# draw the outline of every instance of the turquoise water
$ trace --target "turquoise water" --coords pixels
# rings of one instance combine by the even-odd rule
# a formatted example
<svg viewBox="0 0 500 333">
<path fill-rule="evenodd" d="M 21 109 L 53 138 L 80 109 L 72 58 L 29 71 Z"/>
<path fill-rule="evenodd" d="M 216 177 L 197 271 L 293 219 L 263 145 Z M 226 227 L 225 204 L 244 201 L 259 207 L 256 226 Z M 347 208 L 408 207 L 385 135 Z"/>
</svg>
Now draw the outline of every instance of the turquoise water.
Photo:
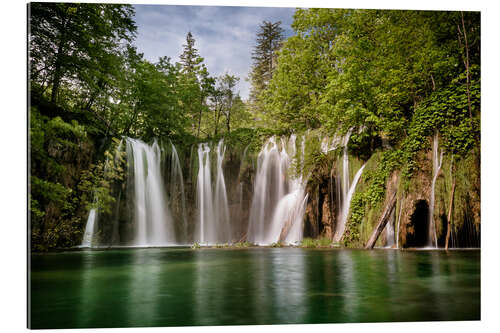
<svg viewBox="0 0 500 333">
<path fill-rule="evenodd" d="M 419 251 L 274 248 L 223 249 L 151 248 L 139 249 L 87 250 L 31 255 L 31 328 L 71 328 L 263 324 L 412 321 L 453 320 L 480 320 L 480 251 Z"/>
</svg>

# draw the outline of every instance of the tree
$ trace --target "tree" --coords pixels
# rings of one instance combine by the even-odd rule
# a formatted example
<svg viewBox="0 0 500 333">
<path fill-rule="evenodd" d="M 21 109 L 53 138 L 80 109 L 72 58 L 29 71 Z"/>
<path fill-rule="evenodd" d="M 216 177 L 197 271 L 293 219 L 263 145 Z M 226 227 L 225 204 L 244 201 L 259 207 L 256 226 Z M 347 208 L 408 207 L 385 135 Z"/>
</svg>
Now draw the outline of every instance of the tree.
<svg viewBox="0 0 500 333">
<path fill-rule="evenodd" d="M 192 133 L 196 132 L 196 136 L 199 137 L 201 128 L 201 123 L 203 111 L 208 109 L 206 103 L 206 99 L 213 88 L 216 79 L 211 78 L 206 67 L 203 63 L 203 58 L 199 55 L 198 51 L 195 47 L 195 40 L 193 37 L 191 32 L 188 32 L 186 39 L 186 44 L 183 45 L 183 52 L 180 56 L 182 71 L 185 76 L 185 83 L 190 93 L 191 100 L 186 104 L 189 108 L 188 112 L 192 119 Z"/>
<path fill-rule="evenodd" d="M 223 100 L 223 111 L 226 118 L 226 123 L 227 133 L 230 134 L 231 115 L 234 103 L 234 99 L 239 95 L 234 92 L 234 88 L 239 80 L 240 79 L 235 76 L 227 73 L 220 78 Z"/>
<path fill-rule="evenodd" d="M 183 71 L 186 73 L 194 74 L 196 75 L 200 69 L 200 65 L 203 61 L 203 58 L 198 54 L 198 50 L 194 46 L 195 40 L 193 37 L 191 32 L 188 32 L 186 39 L 186 44 L 183 44 L 183 52 L 180 56 L 181 63 L 183 67 Z"/>
<path fill-rule="evenodd" d="M 259 102 L 259 94 L 267 88 L 269 83 L 272 78 L 274 69 L 276 66 L 276 52 L 280 47 L 283 40 L 283 30 L 281 27 L 281 21 L 273 23 L 268 21 L 263 21 L 259 28 L 256 43 L 252 55 L 253 63 L 250 75 L 251 84 L 250 99 L 251 103 L 255 105 Z"/>
<path fill-rule="evenodd" d="M 51 90 L 50 99 L 55 104 L 63 82 L 70 86 L 79 86 L 96 82 L 99 89 L 105 84 L 106 76 L 112 66 L 108 65 L 113 62 L 113 56 L 124 43 L 131 42 L 134 37 L 137 28 L 133 20 L 134 10 L 132 6 L 124 5 L 62 3 L 31 3 L 29 8 L 30 12 L 29 50 L 30 54 L 30 73 L 32 81 L 40 85 L 43 93 L 50 85 Z"/>
</svg>

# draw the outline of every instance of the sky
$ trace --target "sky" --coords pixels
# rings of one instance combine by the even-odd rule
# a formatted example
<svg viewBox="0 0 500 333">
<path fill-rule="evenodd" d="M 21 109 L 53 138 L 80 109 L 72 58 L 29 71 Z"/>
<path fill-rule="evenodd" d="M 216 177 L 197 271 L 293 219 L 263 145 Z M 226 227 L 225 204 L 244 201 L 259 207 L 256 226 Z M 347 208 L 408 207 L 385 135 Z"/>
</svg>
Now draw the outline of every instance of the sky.
<svg viewBox="0 0 500 333">
<path fill-rule="evenodd" d="M 183 49 L 182 45 L 186 43 L 186 35 L 190 30 L 195 40 L 195 46 L 212 76 L 218 76 L 227 72 L 240 78 L 238 89 L 242 98 L 247 100 L 251 84 L 246 80 L 252 64 L 251 54 L 256 42 L 256 35 L 263 20 L 274 22 L 281 21 L 285 36 L 290 36 L 294 33 L 290 26 L 293 21 L 293 14 L 296 8 L 270 7 L 248 7 L 149 5 L 134 5 L 136 12 L 135 20 L 138 28 L 135 45 L 148 61 L 156 62 L 159 57 L 166 56 L 171 58 L 173 62 L 178 62 Z"/>
</svg>

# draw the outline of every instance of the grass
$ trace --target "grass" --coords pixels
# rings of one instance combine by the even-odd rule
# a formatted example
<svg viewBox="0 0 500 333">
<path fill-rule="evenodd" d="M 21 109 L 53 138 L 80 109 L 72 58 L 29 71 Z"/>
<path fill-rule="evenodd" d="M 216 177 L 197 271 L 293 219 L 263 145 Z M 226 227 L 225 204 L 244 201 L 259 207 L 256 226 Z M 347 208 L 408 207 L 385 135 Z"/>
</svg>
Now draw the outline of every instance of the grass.
<svg viewBox="0 0 500 333">
<path fill-rule="evenodd" d="M 323 237 L 318 239 L 308 238 L 304 238 L 300 245 L 300 247 L 305 248 L 320 248 L 331 247 L 334 245 L 332 241 L 329 238 Z"/>
</svg>

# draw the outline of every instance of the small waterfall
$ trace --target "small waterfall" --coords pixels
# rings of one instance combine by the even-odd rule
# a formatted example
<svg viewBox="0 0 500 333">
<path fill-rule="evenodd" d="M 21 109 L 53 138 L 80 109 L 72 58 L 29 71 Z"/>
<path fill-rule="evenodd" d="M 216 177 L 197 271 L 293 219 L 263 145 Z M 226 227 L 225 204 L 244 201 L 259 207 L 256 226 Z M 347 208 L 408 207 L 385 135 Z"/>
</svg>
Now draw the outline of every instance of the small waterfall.
<svg viewBox="0 0 500 333">
<path fill-rule="evenodd" d="M 366 164 L 364 164 L 357 172 L 349 189 L 346 196 L 344 197 L 343 204 L 341 207 L 341 212 L 339 218 L 339 222 L 335 232 L 334 241 L 339 242 L 343 235 L 345 228 L 345 224 L 346 224 L 350 206 L 351 199 L 355 191 L 356 186 L 360 178 L 364 168 Z"/>
<path fill-rule="evenodd" d="M 396 248 L 400 249 L 399 248 L 399 241 L 400 225 L 401 217 L 404 201 L 404 197 L 403 197 L 400 204 L 398 218 L 397 222 L 396 235 Z"/>
<path fill-rule="evenodd" d="M 338 148 L 341 142 L 342 138 L 342 137 L 335 135 L 331 140 L 328 136 L 323 137 L 323 138 L 321 142 L 321 151 L 326 154 L 327 153 Z"/>
<path fill-rule="evenodd" d="M 439 143 L 438 140 L 438 134 L 436 130 L 433 142 L 433 177 L 431 187 L 430 199 L 429 206 L 429 221 L 428 246 L 437 248 L 437 243 L 436 224 L 434 218 L 435 194 L 435 184 L 441 168 L 443 156 L 443 152 L 442 148 L 438 158 Z"/>
<path fill-rule="evenodd" d="M 94 231 L 94 227 L 96 223 L 97 217 L 97 210 L 96 208 L 92 208 L 89 213 L 81 246 L 84 247 L 92 247 L 93 243 Z"/>
<path fill-rule="evenodd" d="M 295 178 L 290 177 L 287 173 L 291 165 L 291 160 L 296 154 L 296 136 L 292 134 L 287 143 L 282 139 L 280 148 L 276 141 L 275 137 L 270 138 L 259 154 L 254 190 L 252 201 L 247 238 L 250 242 L 262 245 L 266 245 L 281 241 L 289 244 L 299 242 L 302 238 L 302 220 L 305 208 L 305 188 L 302 176 Z M 301 153 L 302 155 L 305 141 L 303 137 Z M 301 166 L 303 163 L 303 156 L 301 156 Z"/>
<path fill-rule="evenodd" d="M 161 174 L 160 169 L 160 164 L 161 154 L 160 149 L 156 141 L 150 146 L 139 140 L 129 138 L 127 141 L 127 153 L 129 161 L 133 161 L 133 167 L 128 169 L 133 174 L 134 188 L 134 219 L 136 230 L 134 245 L 140 246 L 159 245 L 170 245 L 174 243 L 175 239 L 175 235 L 173 225 L 173 220 L 168 207 Z"/>
<path fill-rule="evenodd" d="M 348 132 L 344 138 L 343 144 L 344 150 L 343 148 L 343 153 L 342 184 L 344 192 L 344 196 L 342 197 L 346 198 L 347 192 L 349 188 L 349 167 L 348 148 L 348 144 L 352 131 L 352 127 Z"/>
<path fill-rule="evenodd" d="M 358 170 L 353 179 L 352 184 L 349 181 L 349 167 L 348 148 L 348 144 L 353 128 L 350 128 L 346 135 L 344 136 L 342 144 L 343 144 L 342 171 L 342 178 L 337 180 L 337 207 L 340 207 L 334 236 L 333 238 L 335 242 L 339 242 L 344 234 L 345 226 L 349 212 L 350 204 L 351 200 L 360 177 L 366 164 L 364 165 Z"/>
<path fill-rule="evenodd" d="M 388 223 L 387 223 L 385 228 L 386 236 L 386 247 L 391 248 L 394 246 L 395 242 L 395 232 L 394 228 L 395 216 L 395 211 L 393 210 L 389 219 Z"/>
</svg>

